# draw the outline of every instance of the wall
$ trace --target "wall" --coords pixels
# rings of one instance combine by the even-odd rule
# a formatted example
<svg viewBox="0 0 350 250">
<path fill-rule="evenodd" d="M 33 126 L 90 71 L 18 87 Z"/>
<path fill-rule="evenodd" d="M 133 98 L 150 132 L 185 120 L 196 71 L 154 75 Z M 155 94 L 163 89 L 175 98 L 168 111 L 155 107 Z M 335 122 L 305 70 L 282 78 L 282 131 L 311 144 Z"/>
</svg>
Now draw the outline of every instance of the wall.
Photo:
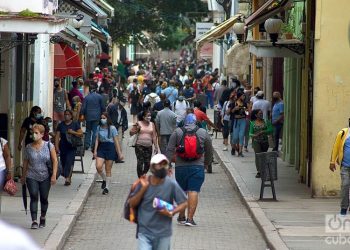
<svg viewBox="0 0 350 250">
<path fill-rule="evenodd" d="M 338 0 L 335 5 L 333 1 L 325 0 L 320 0 L 316 2 L 316 22 L 315 45 L 314 70 L 314 101 L 313 106 L 314 110 L 313 119 L 313 154 L 312 177 L 312 190 L 314 196 L 329 196 L 337 194 L 340 188 L 339 168 L 335 173 L 329 172 L 329 163 L 333 142 L 338 131 L 342 128 L 348 126 L 348 119 L 350 116 L 350 76 L 349 72 L 350 56 L 349 18 L 350 2 L 347 0 Z"/>
</svg>

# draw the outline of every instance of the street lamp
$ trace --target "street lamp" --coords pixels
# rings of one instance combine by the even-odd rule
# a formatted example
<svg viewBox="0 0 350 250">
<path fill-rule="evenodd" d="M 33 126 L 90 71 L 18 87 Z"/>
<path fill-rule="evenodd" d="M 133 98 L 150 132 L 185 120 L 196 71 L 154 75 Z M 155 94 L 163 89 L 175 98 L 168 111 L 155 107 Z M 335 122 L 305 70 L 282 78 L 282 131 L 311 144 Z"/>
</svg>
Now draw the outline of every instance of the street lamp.
<svg viewBox="0 0 350 250">
<path fill-rule="evenodd" d="M 239 43 L 241 43 L 243 41 L 245 30 L 245 24 L 241 21 L 239 21 L 234 24 L 232 30 L 233 28 L 233 31 L 236 35 Z"/>
<path fill-rule="evenodd" d="M 276 17 L 274 17 L 266 20 L 264 26 L 267 33 L 269 34 L 271 42 L 272 42 L 275 47 L 275 45 L 278 39 L 279 33 L 281 29 L 283 22 L 280 18 Z"/>
</svg>

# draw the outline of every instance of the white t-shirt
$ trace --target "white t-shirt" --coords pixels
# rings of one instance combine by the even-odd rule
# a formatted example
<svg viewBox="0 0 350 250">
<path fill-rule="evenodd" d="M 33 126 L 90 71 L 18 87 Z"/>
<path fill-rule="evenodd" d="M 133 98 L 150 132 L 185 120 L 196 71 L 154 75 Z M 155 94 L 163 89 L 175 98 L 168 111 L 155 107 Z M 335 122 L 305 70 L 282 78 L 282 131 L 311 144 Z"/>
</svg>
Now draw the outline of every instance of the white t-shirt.
<svg viewBox="0 0 350 250">
<path fill-rule="evenodd" d="M 252 96 L 250 99 L 250 102 L 253 104 L 258 100 L 256 96 Z"/>
<path fill-rule="evenodd" d="M 1 141 L 0 146 L 0 171 L 4 170 L 5 168 L 6 170 L 6 165 L 5 160 L 3 154 L 3 148 L 8 142 L 8 141 L 2 138 L 0 138 Z"/>
<path fill-rule="evenodd" d="M 258 109 L 262 110 L 263 114 L 263 117 L 266 121 L 268 118 L 268 112 L 271 111 L 271 103 L 269 101 L 262 99 L 258 99 L 253 103 L 252 110 L 256 110 Z"/>
<path fill-rule="evenodd" d="M 186 116 L 187 107 L 188 109 L 189 107 L 189 103 L 187 101 L 183 101 L 181 102 L 177 100 L 174 104 L 173 110 L 177 117 L 177 123 L 178 123 L 184 120 Z"/>
</svg>

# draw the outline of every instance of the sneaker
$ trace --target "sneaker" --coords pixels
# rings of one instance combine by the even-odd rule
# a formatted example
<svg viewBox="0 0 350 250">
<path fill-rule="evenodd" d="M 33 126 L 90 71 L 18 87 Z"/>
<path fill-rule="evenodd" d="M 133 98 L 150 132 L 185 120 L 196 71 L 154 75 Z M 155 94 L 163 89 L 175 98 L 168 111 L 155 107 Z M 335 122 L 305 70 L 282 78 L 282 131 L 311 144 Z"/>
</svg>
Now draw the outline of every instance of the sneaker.
<svg viewBox="0 0 350 250">
<path fill-rule="evenodd" d="M 224 146 L 223 151 L 228 151 L 228 149 L 229 148 L 225 147 Z"/>
<path fill-rule="evenodd" d="M 231 155 L 235 155 L 235 149 L 232 148 L 231 151 Z"/>
<path fill-rule="evenodd" d="M 239 154 L 238 152 L 238 157 L 244 157 L 243 153 L 241 151 Z"/>
<path fill-rule="evenodd" d="M 39 229 L 40 228 L 44 228 L 46 225 L 46 220 L 47 219 L 43 218 L 40 217 Z"/>
<path fill-rule="evenodd" d="M 186 221 L 186 217 L 180 217 L 180 215 L 177 219 L 177 223 L 180 225 L 185 225 Z"/>
<path fill-rule="evenodd" d="M 257 172 L 256 176 L 254 177 L 257 178 L 261 178 L 261 176 L 260 172 Z"/>
<path fill-rule="evenodd" d="M 192 220 L 188 219 L 187 219 L 185 223 L 186 226 L 190 226 L 193 227 L 198 225 L 194 222 L 193 218 Z"/>
<path fill-rule="evenodd" d="M 38 229 L 38 223 L 37 222 L 33 222 L 31 225 L 31 229 Z"/>
<path fill-rule="evenodd" d="M 245 151 L 245 152 L 249 152 L 247 147 L 244 147 Z"/>
<path fill-rule="evenodd" d="M 106 187 L 106 181 L 104 179 L 102 182 L 101 189 L 105 189 Z"/>
<path fill-rule="evenodd" d="M 340 212 L 340 216 L 341 215 L 345 216 L 347 213 L 347 209 L 343 209 L 343 207 Z"/>
<path fill-rule="evenodd" d="M 104 188 L 102 193 L 103 195 L 107 195 L 109 192 L 110 191 L 106 188 Z"/>
</svg>

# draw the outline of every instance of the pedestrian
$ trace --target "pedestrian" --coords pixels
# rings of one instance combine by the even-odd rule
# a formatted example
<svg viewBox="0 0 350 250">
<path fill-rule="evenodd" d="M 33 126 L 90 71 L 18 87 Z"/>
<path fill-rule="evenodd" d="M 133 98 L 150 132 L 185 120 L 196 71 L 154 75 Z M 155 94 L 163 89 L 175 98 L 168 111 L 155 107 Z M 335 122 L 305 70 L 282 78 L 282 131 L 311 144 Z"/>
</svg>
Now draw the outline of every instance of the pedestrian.
<svg viewBox="0 0 350 250">
<path fill-rule="evenodd" d="M 102 178 L 102 182 L 101 189 L 103 189 L 102 194 L 106 196 L 109 192 L 111 181 L 111 172 L 112 166 L 114 161 L 124 159 L 118 138 L 118 132 L 115 126 L 112 125 L 112 122 L 108 116 L 106 112 L 101 114 L 100 123 L 97 129 L 97 133 L 94 151 L 94 156 L 96 159 L 96 167 L 97 171 Z M 105 166 L 105 172 L 102 170 L 104 164 Z"/>
<path fill-rule="evenodd" d="M 193 107 L 193 103 L 195 99 L 196 101 L 196 94 L 194 88 L 191 86 L 193 81 L 193 80 L 189 80 L 191 79 L 185 81 L 185 87 L 182 92 L 182 94 L 187 102 L 189 103 L 191 107 Z"/>
<path fill-rule="evenodd" d="M 186 98 L 182 95 L 181 94 L 178 98 L 178 100 L 173 103 L 173 105 L 172 109 L 176 115 L 177 116 L 176 123 L 177 121 L 177 125 L 183 121 L 186 115 L 186 110 L 191 107 L 190 106 L 189 102 L 184 99 Z"/>
<path fill-rule="evenodd" d="M 71 105 L 70 105 L 74 110 L 75 106 L 74 103 L 73 98 L 77 96 L 79 97 L 81 101 L 84 99 L 83 94 L 80 92 L 79 87 L 81 86 L 79 86 L 77 81 L 72 81 L 72 88 L 69 93 L 68 95 L 69 99 Z"/>
<path fill-rule="evenodd" d="M 133 117 L 133 123 L 136 123 L 137 119 L 137 115 L 141 110 L 140 99 L 141 101 L 141 95 L 138 88 L 137 87 L 135 82 L 133 82 L 133 88 L 130 93 L 129 95 L 130 105 L 131 103 L 130 112 Z"/>
<path fill-rule="evenodd" d="M 140 178 L 140 183 L 136 188 L 129 200 L 130 207 L 138 207 L 138 223 L 137 228 L 138 250 L 170 250 L 172 231 L 172 220 L 173 216 L 184 211 L 187 206 L 187 199 L 185 194 L 177 183 L 177 182 L 167 176 L 169 167 L 169 162 L 165 156 L 161 154 L 155 154 L 151 160 L 151 171 L 152 175 L 148 177 L 144 176 Z M 165 208 L 158 211 L 153 205 L 154 199 L 155 197 L 173 205 L 176 201 L 176 207 L 171 211 Z"/>
<path fill-rule="evenodd" d="M 83 115 L 86 122 L 86 130 L 84 146 L 85 146 L 86 151 L 87 150 L 91 147 L 92 152 L 94 149 L 94 145 L 96 138 L 96 134 L 97 126 L 98 126 L 101 115 L 105 110 L 105 107 L 103 103 L 103 100 L 100 94 L 96 93 L 96 89 L 91 89 L 90 92 L 85 98 L 82 105 L 81 112 L 79 112 Z"/>
<path fill-rule="evenodd" d="M 250 103 L 252 106 L 257 99 L 257 97 L 256 96 L 259 91 L 261 91 L 260 86 L 259 88 L 258 86 L 254 88 L 254 94 L 250 99 Z"/>
<path fill-rule="evenodd" d="M 19 139 L 17 148 L 20 152 L 22 148 L 23 139 L 25 139 L 25 146 L 26 146 L 34 141 L 33 138 L 33 131 L 32 129 L 34 124 L 43 124 L 43 117 L 41 108 L 38 106 L 33 106 L 31 109 L 29 116 L 24 120 L 21 126 L 21 128 L 19 138 Z"/>
<path fill-rule="evenodd" d="M 244 157 L 242 150 L 243 150 L 243 146 L 246 127 L 247 106 L 244 100 L 245 96 L 243 92 L 238 92 L 237 95 L 237 99 L 235 103 L 235 107 L 232 110 L 234 120 L 233 129 L 233 143 L 235 146 L 235 148 L 238 152 L 238 156 L 243 157 Z"/>
<path fill-rule="evenodd" d="M 80 123 L 80 114 L 82 106 L 81 98 L 78 96 L 76 96 L 72 98 L 73 110 L 73 120 L 75 121 L 79 121 Z"/>
<path fill-rule="evenodd" d="M 225 102 L 220 102 L 221 99 L 225 90 L 227 89 L 227 82 L 226 80 L 222 80 L 221 85 L 215 89 L 214 96 L 214 103 L 217 104 L 221 105 L 222 108 L 224 103 Z"/>
<path fill-rule="evenodd" d="M 201 104 L 197 99 L 194 103 L 194 107 L 193 111 L 196 117 L 196 121 L 199 123 L 202 123 L 204 120 L 210 127 L 215 128 L 216 128 L 215 124 L 210 120 L 206 113 L 204 113 L 201 109 Z"/>
<path fill-rule="evenodd" d="M 166 97 L 164 93 L 162 93 L 159 95 L 160 101 L 156 102 L 154 106 L 153 107 L 153 111 L 158 112 L 164 109 L 164 103 L 166 99 Z"/>
<path fill-rule="evenodd" d="M 64 113 L 65 120 L 58 125 L 57 130 L 55 136 L 55 145 L 56 151 L 60 156 L 62 167 L 63 172 L 62 174 L 65 179 L 64 185 L 67 186 L 71 185 L 71 181 L 72 169 L 74 165 L 75 158 L 77 147 L 72 144 L 72 140 L 70 138 L 74 136 L 82 139 L 83 135 L 83 131 L 81 130 L 80 123 L 76 121 L 73 121 L 73 112 L 70 110 L 66 110 Z"/>
<path fill-rule="evenodd" d="M 118 138 L 119 142 L 121 142 L 123 133 L 128 129 L 128 121 L 126 109 L 124 108 L 123 104 L 125 104 L 124 100 L 119 100 L 121 99 L 116 98 L 113 103 L 110 104 L 107 108 L 108 117 L 109 117 L 112 123 L 116 128 L 118 132 Z"/>
<path fill-rule="evenodd" d="M 234 105 L 235 101 L 235 96 L 233 92 L 232 92 L 229 100 L 227 101 L 223 104 L 223 108 L 221 109 L 221 113 L 223 128 L 222 132 L 223 136 L 223 142 L 224 146 L 223 151 L 227 151 L 228 149 L 228 138 L 231 133 L 231 138 L 232 136 L 232 125 L 231 116 L 230 111 L 231 113 L 230 107 Z"/>
<path fill-rule="evenodd" d="M 42 140 L 45 130 L 44 126 L 39 124 L 35 124 L 32 129 L 33 131 L 33 142 L 27 145 L 24 151 L 23 172 L 22 171 L 21 183 L 26 184 L 30 195 L 30 209 L 32 221 L 31 228 L 32 229 L 42 228 L 46 226 L 46 215 L 48 208 L 48 198 L 51 185 L 56 184 L 57 164 L 58 164 L 56 152 L 54 146 L 49 142 L 45 142 Z M 40 196 L 41 212 L 40 220 L 38 225 L 37 219 L 39 195 Z M 52 173 L 51 177 L 48 167 L 48 163 L 52 164 Z"/>
<path fill-rule="evenodd" d="M 57 127 L 60 122 L 64 121 L 64 110 L 67 109 L 71 109 L 71 107 L 68 96 L 68 92 L 62 87 L 62 79 L 55 79 L 54 83 L 53 104 L 53 123 L 54 131 L 56 131 Z"/>
<path fill-rule="evenodd" d="M 273 99 L 272 118 L 272 124 L 274 128 L 274 146 L 273 151 L 277 151 L 278 153 L 279 141 L 282 132 L 284 121 L 284 105 L 283 101 L 279 92 L 274 92 L 273 95 Z"/>
<path fill-rule="evenodd" d="M 169 87 L 168 87 L 163 90 L 162 89 L 162 93 L 164 93 L 166 97 L 166 99 L 169 99 L 172 105 L 177 99 L 178 97 L 178 91 L 175 87 L 175 81 L 173 80 L 171 80 L 169 84 Z"/>
<path fill-rule="evenodd" d="M 349 199 L 350 177 L 350 135 L 349 131 L 350 123 L 349 119 L 349 127 L 343 129 L 339 131 L 336 137 L 335 142 L 333 146 L 329 168 L 333 173 L 336 169 L 337 164 L 340 166 L 341 186 L 341 197 L 340 208 L 341 206 L 340 214 L 345 216 L 349 207 Z"/>
<path fill-rule="evenodd" d="M 148 110 L 144 110 L 139 113 L 138 118 L 138 122 L 134 125 L 130 131 L 130 135 L 138 134 L 138 136 L 135 147 L 135 152 L 137 160 L 137 173 L 138 177 L 140 177 L 148 172 L 150 167 L 150 162 L 152 155 L 152 149 L 153 145 L 155 153 L 157 153 L 161 150 L 159 150 L 157 135 L 156 128 L 153 122 L 151 122 L 151 112 Z"/>
<path fill-rule="evenodd" d="M 11 171 L 12 169 L 12 164 L 10 147 L 9 146 L 8 141 L 1 137 L 0 138 L 0 212 L 1 210 L 1 194 L 3 190 L 4 184 L 5 186 L 6 181 L 12 179 Z"/>
<path fill-rule="evenodd" d="M 175 113 L 174 112 L 170 110 L 170 102 L 169 100 L 165 100 L 164 105 L 164 109 L 157 114 L 155 122 L 157 130 L 159 134 L 159 140 L 160 150 L 162 154 L 165 154 L 167 145 L 168 145 L 169 139 L 171 135 L 176 128 L 177 117 Z"/>
<path fill-rule="evenodd" d="M 254 150 L 255 156 L 255 163 L 257 171 L 256 178 L 260 178 L 261 177 L 260 172 L 260 167 L 257 160 L 256 154 L 259 153 L 263 152 L 267 152 L 269 147 L 268 136 L 273 131 L 271 123 L 269 120 L 263 118 L 263 111 L 259 109 L 252 110 L 251 119 L 249 133 L 249 135 L 252 139 L 252 145 Z"/>
<path fill-rule="evenodd" d="M 187 220 L 186 218 L 185 211 L 181 211 L 177 220 L 179 224 L 190 226 L 195 226 L 197 225 L 194 220 L 194 216 L 197 206 L 199 193 L 205 178 L 205 174 L 204 171 L 207 166 L 212 163 L 213 148 L 210 136 L 204 129 L 200 128 L 196 125 L 197 120 L 194 114 L 191 113 L 186 116 L 184 123 L 184 127 L 175 130 L 170 137 L 169 143 L 166 151 L 166 155 L 169 160 L 175 156 L 175 174 L 176 180 L 184 191 L 188 194 L 188 203 Z M 192 134 L 196 135 L 191 137 Z M 197 150 L 193 150 L 194 147 Z"/>
<path fill-rule="evenodd" d="M 256 95 L 256 101 L 253 103 L 252 110 L 256 110 L 258 109 L 262 111 L 263 113 L 263 119 L 265 120 L 269 119 L 271 111 L 271 104 L 268 100 L 264 100 L 264 92 L 262 91 L 258 91 L 258 92 Z"/>
</svg>

